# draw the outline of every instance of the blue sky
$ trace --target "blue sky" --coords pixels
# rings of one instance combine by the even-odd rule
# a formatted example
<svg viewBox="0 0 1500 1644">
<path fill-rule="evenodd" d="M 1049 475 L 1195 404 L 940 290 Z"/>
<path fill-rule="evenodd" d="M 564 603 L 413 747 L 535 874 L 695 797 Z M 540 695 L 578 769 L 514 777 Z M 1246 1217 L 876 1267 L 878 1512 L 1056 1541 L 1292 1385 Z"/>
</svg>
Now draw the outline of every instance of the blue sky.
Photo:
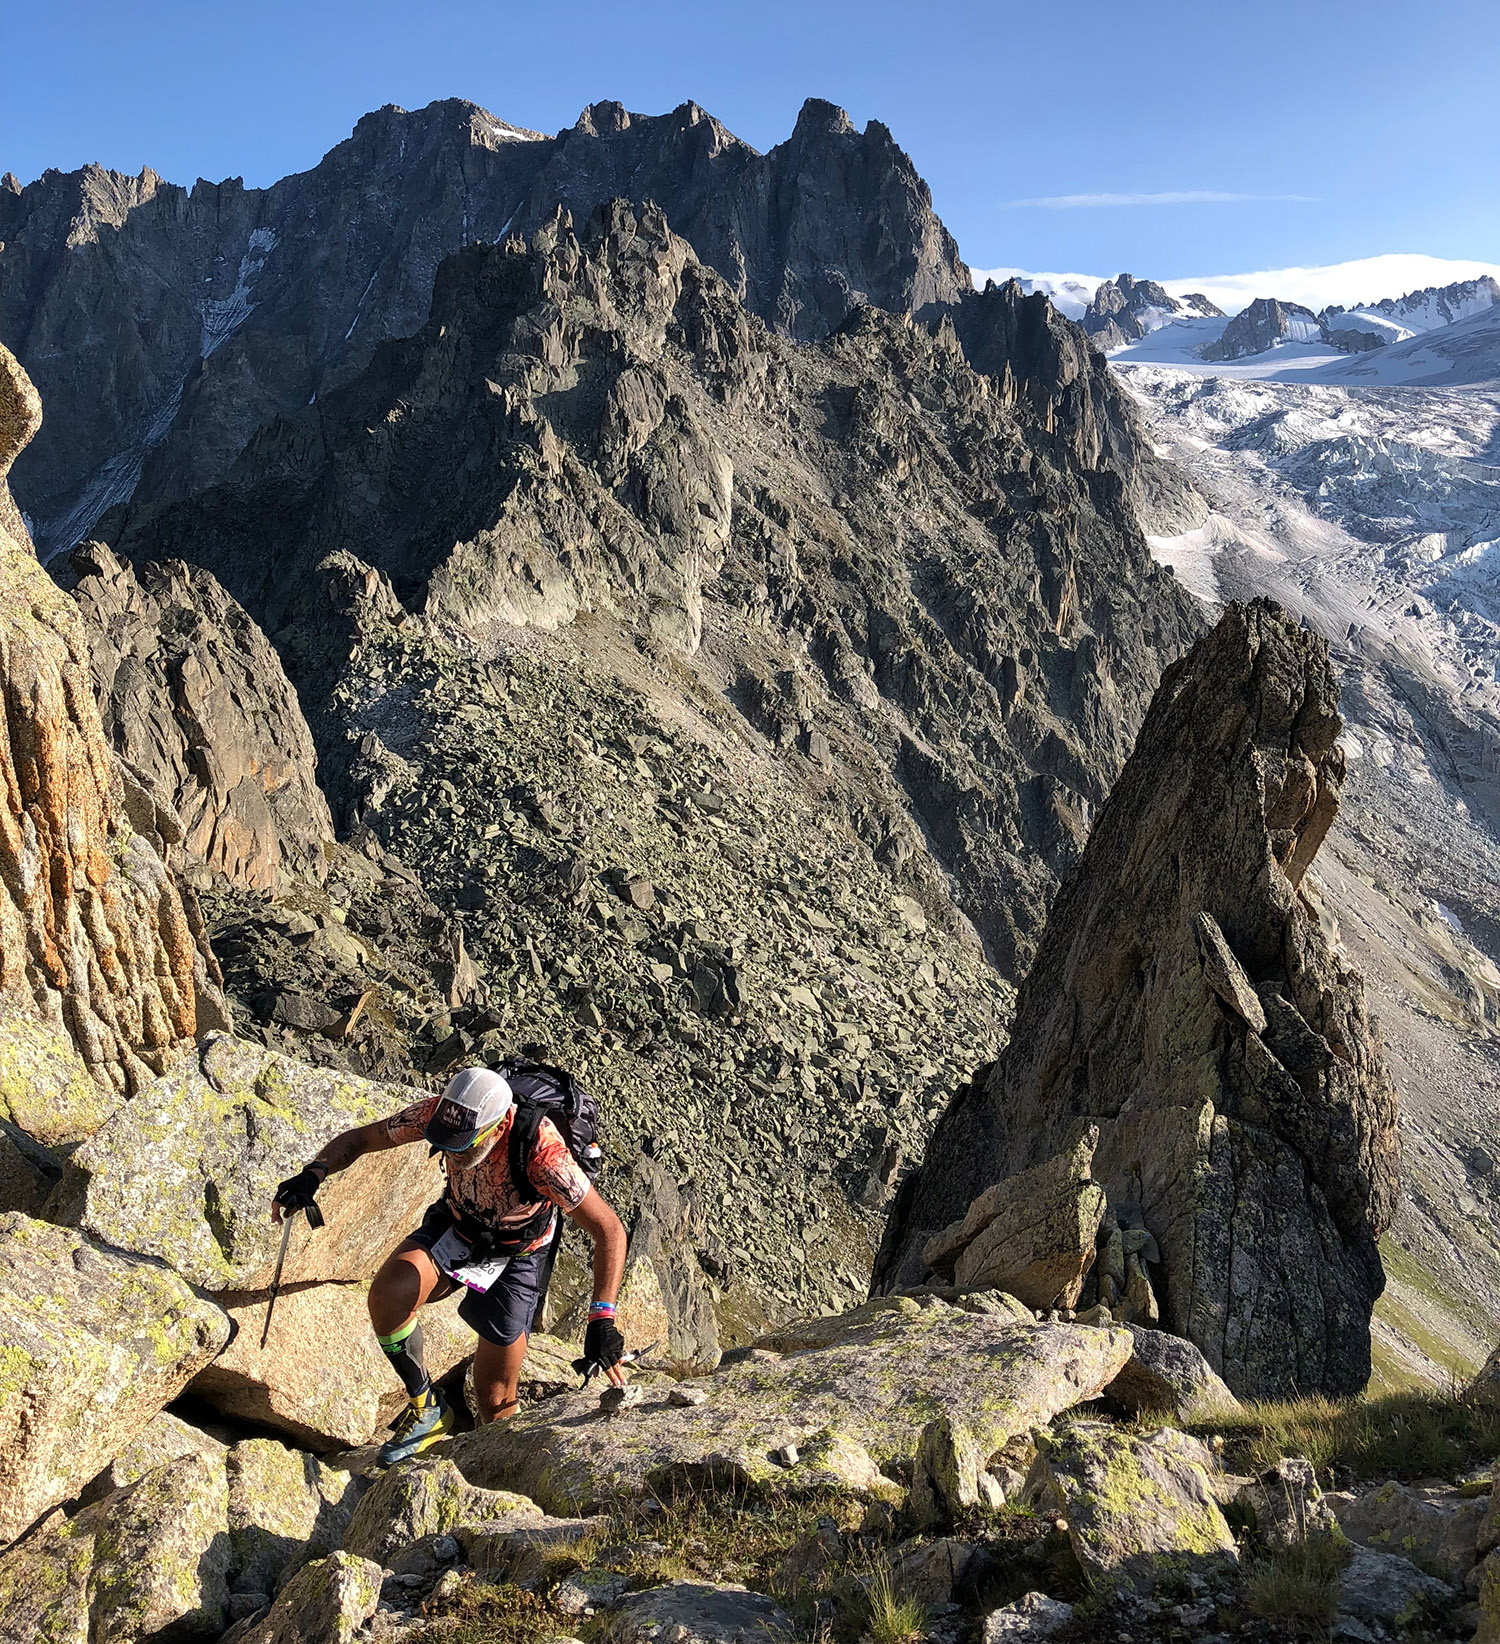
<svg viewBox="0 0 1500 1644">
<path fill-rule="evenodd" d="M 785 137 L 806 95 L 840 102 L 857 122 L 885 120 L 931 184 L 935 203 L 970 263 L 1170 276 L 1337 261 L 1395 250 L 1500 261 L 1500 7 L 1491 0 L 1121 4 L 1121 0 L 937 5 L 631 0 L 608 5 L 312 0 L 225 4 L 218 0 L 55 0 L 26 5 L 9 7 L 0 66 L 0 166 L 28 181 L 49 165 L 69 169 L 91 160 L 132 173 L 147 163 L 173 182 L 238 175 L 254 185 L 311 165 L 371 107 L 465 95 L 515 123 L 550 131 L 571 123 L 585 102 L 614 97 L 641 112 L 660 112 L 692 97 L 761 149 Z"/>
</svg>

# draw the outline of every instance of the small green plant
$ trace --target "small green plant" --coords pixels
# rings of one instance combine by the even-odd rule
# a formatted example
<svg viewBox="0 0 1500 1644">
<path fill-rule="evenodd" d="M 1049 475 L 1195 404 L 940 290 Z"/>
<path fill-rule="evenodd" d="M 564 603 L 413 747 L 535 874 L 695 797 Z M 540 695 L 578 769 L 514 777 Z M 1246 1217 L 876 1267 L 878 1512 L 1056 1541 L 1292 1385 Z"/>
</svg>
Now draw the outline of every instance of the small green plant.
<svg viewBox="0 0 1500 1644">
<path fill-rule="evenodd" d="M 1250 1613 L 1263 1619 L 1307 1624 L 1322 1627 L 1330 1626 L 1337 1615 L 1339 1576 L 1348 1557 L 1348 1545 L 1326 1535 L 1315 1534 L 1288 1547 L 1261 1555 L 1250 1564 L 1245 1575 L 1245 1602 Z"/>
<path fill-rule="evenodd" d="M 926 1608 L 914 1598 L 898 1593 L 889 1569 L 882 1565 L 874 1572 L 867 1590 L 866 1629 L 875 1644 L 908 1644 L 922 1635 L 926 1620 Z"/>
</svg>

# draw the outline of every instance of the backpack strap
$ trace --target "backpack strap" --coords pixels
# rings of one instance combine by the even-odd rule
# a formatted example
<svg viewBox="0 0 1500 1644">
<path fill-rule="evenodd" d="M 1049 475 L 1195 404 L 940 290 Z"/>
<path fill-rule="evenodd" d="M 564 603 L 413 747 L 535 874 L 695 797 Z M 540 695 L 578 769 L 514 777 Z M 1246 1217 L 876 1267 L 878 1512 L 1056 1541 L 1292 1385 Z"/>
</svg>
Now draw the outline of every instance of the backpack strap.
<svg viewBox="0 0 1500 1644">
<path fill-rule="evenodd" d="M 528 1167 L 535 1148 L 540 1125 L 546 1116 L 541 1105 L 521 1099 L 516 1103 L 508 1141 L 508 1161 L 512 1182 L 518 1193 L 524 1198 L 531 1189 Z"/>
</svg>

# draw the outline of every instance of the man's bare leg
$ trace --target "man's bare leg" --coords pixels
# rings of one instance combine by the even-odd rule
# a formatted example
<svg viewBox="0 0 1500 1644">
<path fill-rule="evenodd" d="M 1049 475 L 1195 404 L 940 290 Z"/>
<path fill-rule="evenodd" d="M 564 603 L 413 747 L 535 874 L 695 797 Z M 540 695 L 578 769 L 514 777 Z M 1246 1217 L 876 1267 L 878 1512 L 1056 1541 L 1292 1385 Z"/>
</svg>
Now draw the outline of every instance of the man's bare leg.
<svg viewBox="0 0 1500 1644">
<path fill-rule="evenodd" d="M 422 1351 L 422 1333 L 416 1317 L 424 1303 L 451 1293 L 454 1283 L 439 1271 L 426 1250 L 408 1242 L 390 1256 L 371 1283 L 367 1305 L 378 1342 L 414 1404 L 421 1406 L 431 1402 L 431 1389 Z"/>
<path fill-rule="evenodd" d="M 517 1410 L 519 1377 L 528 1343 L 528 1337 L 524 1335 L 511 1344 L 498 1345 L 482 1339 L 478 1343 L 473 1367 L 475 1394 L 480 1424 L 511 1418 Z"/>
<path fill-rule="evenodd" d="M 450 1293 L 454 1285 L 437 1268 L 426 1249 L 405 1243 L 389 1256 L 372 1281 L 367 1300 L 370 1318 L 377 1336 L 389 1336 L 414 1320 L 421 1306 Z"/>
</svg>

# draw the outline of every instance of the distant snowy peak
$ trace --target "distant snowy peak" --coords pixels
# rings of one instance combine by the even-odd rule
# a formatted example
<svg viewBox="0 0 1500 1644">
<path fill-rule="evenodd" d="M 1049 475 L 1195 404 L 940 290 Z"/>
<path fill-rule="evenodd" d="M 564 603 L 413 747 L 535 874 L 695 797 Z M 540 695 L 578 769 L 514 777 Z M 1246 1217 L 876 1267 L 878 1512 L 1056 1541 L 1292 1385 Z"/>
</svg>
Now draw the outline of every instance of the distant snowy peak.
<svg viewBox="0 0 1500 1644">
<path fill-rule="evenodd" d="M 1189 318 L 1223 318 L 1223 312 L 1199 292 L 1180 297 L 1171 296 L 1160 284 L 1124 273 L 1099 285 L 1080 323 L 1101 350 L 1108 353 L 1167 325 Z"/>
<path fill-rule="evenodd" d="M 1378 346 L 1406 340 L 1419 333 L 1435 330 L 1483 312 L 1500 303 L 1500 281 L 1489 275 L 1440 287 L 1430 286 L 1398 298 L 1387 298 L 1377 302 L 1345 308 L 1330 305 L 1320 316 L 1330 331 L 1361 332 L 1377 340 L 1364 346 Z"/>
<path fill-rule="evenodd" d="M 988 270 L 971 269 L 971 276 L 976 289 L 983 290 L 990 281 L 1001 286 L 1014 278 L 1027 295 L 1039 293 L 1048 297 L 1054 307 L 1068 319 L 1081 321 L 1099 287 L 1107 282 L 1106 277 L 1071 273 L 1033 272 L 1015 268 L 1002 267 Z"/>
<path fill-rule="evenodd" d="M 1207 361 L 1231 361 L 1253 356 L 1286 342 L 1311 343 L 1325 340 L 1319 318 L 1308 309 L 1296 303 L 1282 303 L 1273 298 L 1259 298 L 1228 322 L 1219 337 L 1199 349 L 1200 357 Z"/>
</svg>

